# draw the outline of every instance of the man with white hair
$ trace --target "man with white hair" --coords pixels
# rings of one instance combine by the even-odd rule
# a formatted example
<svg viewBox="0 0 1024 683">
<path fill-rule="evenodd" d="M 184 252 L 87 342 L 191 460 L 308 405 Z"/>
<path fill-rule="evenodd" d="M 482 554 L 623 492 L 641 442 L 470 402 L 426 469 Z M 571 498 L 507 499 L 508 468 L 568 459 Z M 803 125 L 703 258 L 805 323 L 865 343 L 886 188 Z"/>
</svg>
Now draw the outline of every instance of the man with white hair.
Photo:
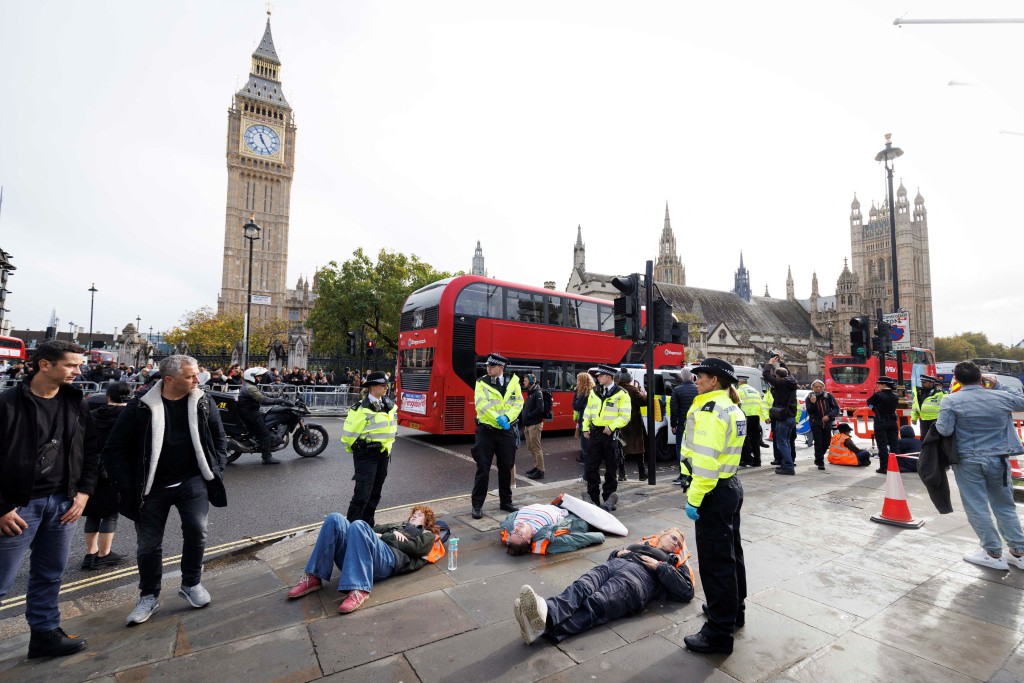
<svg viewBox="0 0 1024 683">
<path fill-rule="evenodd" d="M 120 513 L 135 522 L 138 546 L 137 557 L 141 599 L 126 621 L 129 626 L 143 623 L 158 609 L 162 575 L 162 544 L 166 522 L 171 507 L 177 508 L 182 523 L 181 587 L 178 594 L 196 609 L 210 603 L 210 595 L 200 583 L 207 533 L 209 506 L 226 507 L 226 494 L 221 476 L 226 462 L 226 438 L 217 407 L 198 386 L 198 363 L 194 358 L 184 355 L 172 355 L 159 362 L 160 380 L 141 397 L 130 402 L 114 426 L 103 452 L 103 461 L 109 475 L 120 491 Z"/>
<path fill-rule="evenodd" d="M 814 458 L 815 464 L 819 470 L 825 470 L 824 461 L 826 452 L 829 450 L 834 422 L 840 411 L 839 404 L 832 394 L 826 391 L 823 380 L 817 379 L 812 382 L 810 394 L 805 399 L 805 409 L 808 415 L 814 448 Z"/>
</svg>

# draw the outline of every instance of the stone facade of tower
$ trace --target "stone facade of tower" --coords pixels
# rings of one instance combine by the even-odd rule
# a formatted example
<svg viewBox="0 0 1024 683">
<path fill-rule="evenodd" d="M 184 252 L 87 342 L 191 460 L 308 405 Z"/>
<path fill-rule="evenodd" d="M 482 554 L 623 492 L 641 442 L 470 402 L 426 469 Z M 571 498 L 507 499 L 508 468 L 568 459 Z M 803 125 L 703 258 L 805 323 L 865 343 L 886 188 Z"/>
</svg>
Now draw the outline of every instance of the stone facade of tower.
<svg viewBox="0 0 1024 683">
<path fill-rule="evenodd" d="M 249 280 L 249 242 L 244 238 L 243 226 L 252 218 L 261 229 L 259 239 L 253 243 L 252 294 L 270 297 L 271 304 L 253 304 L 252 318 L 291 318 L 297 309 L 303 323 L 309 306 L 296 304 L 307 299 L 304 286 L 289 291 L 286 285 L 289 229 L 290 193 L 294 170 L 296 129 L 293 112 L 282 91 L 281 64 L 275 49 L 268 16 L 264 34 L 252 57 L 249 79 L 245 86 L 234 95 L 228 114 L 226 150 L 228 180 L 221 292 L 218 297 L 218 312 L 243 313 L 246 307 L 246 293 Z"/>
<path fill-rule="evenodd" d="M 475 275 L 486 276 L 487 272 L 485 266 L 484 258 L 480 241 L 477 241 L 472 262 L 472 267 L 471 274 Z"/>
<path fill-rule="evenodd" d="M 669 208 L 666 201 L 664 224 L 659 243 L 659 249 L 657 259 L 654 265 L 653 274 L 655 281 L 685 286 L 685 270 L 676 251 L 676 241 L 670 223 Z"/>
<path fill-rule="evenodd" d="M 881 308 L 884 313 L 893 312 L 892 271 L 888 199 L 884 198 L 879 207 L 872 204 L 865 224 L 859 200 L 854 196 L 850 213 L 851 259 L 838 278 L 835 297 L 816 297 L 813 285 L 809 309 L 817 329 L 826 337 L 830 320 L 834 347 L 837 353 L 849 353 L 849 319 L 859 315 L 868 315 L 874 318 L 876 309 Z M 895 195 L 896 239 L 900 296 L 900 306 L 909 311 L 910 341 L 913 347 L 934 348 L 934 337 L 927 214 L 922 195 L 918 191 L 912 209 L 902 182 Z"/>
</svg>

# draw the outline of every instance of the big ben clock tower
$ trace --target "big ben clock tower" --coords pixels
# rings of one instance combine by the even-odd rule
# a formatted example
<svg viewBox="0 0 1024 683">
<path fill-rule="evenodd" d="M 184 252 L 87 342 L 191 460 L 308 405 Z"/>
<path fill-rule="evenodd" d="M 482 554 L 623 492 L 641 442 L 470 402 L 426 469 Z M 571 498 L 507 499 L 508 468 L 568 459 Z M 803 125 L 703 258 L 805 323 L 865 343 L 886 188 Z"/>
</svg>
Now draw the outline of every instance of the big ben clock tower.
<svg viewBox="0 0 1024 683">
<path fill-rule="evenodd" d="M 228 118 L 226 159 L 228 175 L 222 281 L 217 312 L 245 313 L 248 280 L 249 244 L 244 235 L 243 226 L 252 216 L 263 231 L 253 246 L 252 277 L 252 294 L 269 298 L 270 303 L 253 303 L 252 318 L 285 318 L 290 195 L 294 167 L 295 139 L 296 129 L 292 110 L 283 94 L 281 79 L 281 63 L 273 45 L 269 13 L 263 38 L 252 55 L 251 70 L 247 84 L 234 95 Z"/>
</svg>

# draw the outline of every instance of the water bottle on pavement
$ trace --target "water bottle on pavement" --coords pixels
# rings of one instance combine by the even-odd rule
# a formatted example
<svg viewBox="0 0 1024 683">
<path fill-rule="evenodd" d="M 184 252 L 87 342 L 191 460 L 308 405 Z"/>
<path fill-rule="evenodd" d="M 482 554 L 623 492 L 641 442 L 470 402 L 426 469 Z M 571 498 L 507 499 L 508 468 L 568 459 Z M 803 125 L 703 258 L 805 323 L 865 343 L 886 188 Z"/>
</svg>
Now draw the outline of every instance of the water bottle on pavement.
<svg viewBox="0 0 1024 683">
<path fill-rule="evenodd" d="M 456 537 L 452 537 L 448 543 L 448 570 L 452 571 L 457 569 L 458 557 L 458 543 L 459 539 Z"/>
</svg>

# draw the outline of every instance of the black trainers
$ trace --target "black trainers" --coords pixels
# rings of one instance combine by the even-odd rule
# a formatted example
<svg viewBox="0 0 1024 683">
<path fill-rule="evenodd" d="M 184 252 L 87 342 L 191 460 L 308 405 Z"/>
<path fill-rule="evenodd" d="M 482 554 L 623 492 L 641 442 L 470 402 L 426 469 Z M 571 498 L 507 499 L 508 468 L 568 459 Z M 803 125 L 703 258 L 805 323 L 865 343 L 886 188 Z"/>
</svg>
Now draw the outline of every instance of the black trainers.
<svg viewBox="0 0 1024 683">
<path fill-rule="evenodd" d="M 87 641 L 76 636 L 69 636 L 59 627 L 50 631 L 42 632 L 32 631 L 30 638 L 28 657 L 30 659 L 45 657 L 66 656 L 79 652 L 87 647 Z"/>
<path fill-rule="evenodd" d="M 501 504 L 499 507 L 500 510 L 511 513 L 519 511 L 519 508 L 511 503 Z"/>
<path fill-rule="evenodd" d="M 526 474 L 526 477 L 532 480 L 539 480 L 544 479 L 546 473 L 542 470 L 536 470 Z"/>
<path fill-rule="evenodd" d="M 262 461 L 262 465 L 277 465 L 281 464 L 281 461 L 271 456 L 272 457 L 265 457 Z"/>
<path fill-rule="evenodd" d="M 482 519 L 482 512 L 481 507 L 473 506 L 471 515 L 473 519 Z"/>
<path fill-rule="evenodd" d="M 616 510 L 618 499 L 617 493 L 611 493 L 606 501 L 600 507 L 609 512 Z"/>
<path fill-rule="evenodd" d="M 539 470 L 535 467 L 534 467 L 524 473 L 524 477 L 525 476 L 529 478 L 531 476 L 530 475 L 534 474 Z"/>
<path fill-rule="evenodd" d="M 112 551 L 104 556 L 97 556 L 94 567 L 98 567 L 115 566 L 121 563 L 125 559 L 124 555 Z"/>
<path fill-rule="evenodd" d="M 775 469 L 775 474 L 786 475 L 795 475 L 795 470 L 791 468 L 789 469 L 780 466 Z"/>
<path fill-rule="evenodd" d="M 731 654 L 733 651 L 733 639 L 714 641 L 709 640 L 702 632 L 684 637 L 684 643 L 687 649 L 693 652 L 704 654 Z"/>
<path fill-rule="evenodd" d="M 97 568 L 97 553 L 89 553 L 84 556 L 80 569 L 83 570 L 91 570 Z"/>
</svg>

